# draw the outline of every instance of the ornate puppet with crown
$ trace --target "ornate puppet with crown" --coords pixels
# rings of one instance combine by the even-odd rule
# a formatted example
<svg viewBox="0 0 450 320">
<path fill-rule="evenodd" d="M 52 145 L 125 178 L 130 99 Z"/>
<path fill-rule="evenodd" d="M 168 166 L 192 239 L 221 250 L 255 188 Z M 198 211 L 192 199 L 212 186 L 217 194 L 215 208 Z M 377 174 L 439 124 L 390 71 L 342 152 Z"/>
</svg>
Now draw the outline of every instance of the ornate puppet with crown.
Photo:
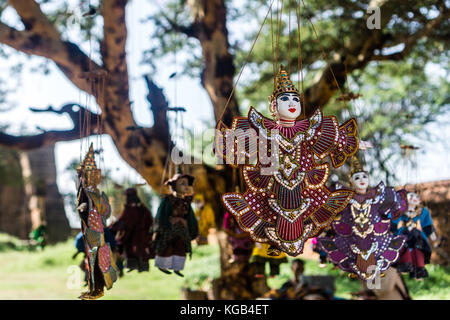
<svg viewBox="0 0 450 320">
<path fill-rule="evenodd" d="M 351 277 L 358 277 L 363 280 L 371 280 L 388 269 L 398 259 L 405 242 L 405 236 L 394 236 L 391 232 L 391 218 L 396 219 L 406 208 L 406 192 L 403 190 L 396 192 L 393 188 L 385 186 L 382 181 L 375 188 L 369 188 L 369 175 L 362 167 L 357 158 L 353 157 L 351 165 L 350 181 L 355 191 L 354 196 L 338 218 L 331 224 L 335 235 L 331 238 L 327 237 L 317 238 L 331 261 L 344 271 L 349 272 Z"/>
<path fill-rule="evenodd" d="M 431 215 L 429 210 L 421 204 L 420 196 L 416 192 L 410 191 L 407 195 L 408 208 L 404 214 L 394 221 L 396 233 L 407 236 L 407 241 L 405 247 L 401 253 L 400 259 L 397 265 L 397 269 L 402 273 L 409 273 L 410 277 L 419 280 L 428 277 L 428 273 L 425 268 L 425 264 L 429 264 L 432 251 L 428 239 L 429 236 L 432 241 L 436 241 L 436 234 Z"/>
<path fill-rule="evenodd" d="M 246 185 L 246 191 L 242 193 L 226 193 L 221 196 L 227 210 L 234 215 L 241 229 L 249 233 L 255 242 L 270 243 L 269 254 L 277 255 L 282 251 L 292 256 L 296 256 L 302 253 L 305 241 L 321 233 L 346 206 L 353 195 L 353 191 L 345 190 L 330 192 L 325 185 L 330 173 L 330 164 L 320 161 L 329 155 L 333 167 L 339 167 L 358 150 L 357 127 L 355 120 L 351 119 L 340 126 L 334 116 L 323 116 L 319 107 L 311 117 L 299 120 L 302 110 L 299 93 L 289 78 L 288 72 L 281 65 L 273 93 L 269 98 L 274 119 L 265 118 L 251 106 L 247 118 L 240 117 L 234 118 L 230 129 L 222 122 L 218 122 L 216 138 L 216 153 L 234 167 L 247 163 L 241 166 L 241 173 Z"/>
<path fill-rule="evenodd" d="M 103 296 L 105 286 L 109 290 L 117 279 L 118 273 L 118 269 L 115 263 L 109 243 L 105 241 L 105 233 L 106 221 L 109 217 L 111 213 L 110 206 L 106 195 L 98 190 L 97 186 L 100 182 L 101 176 L 101 170 L 97 168 L 95 163 L 93 146 L 92 143 L 83 161 L 77 168 L 78 178 L 77 210 L 81 220 L 84 245 L 88 263 L 87 265 L 89 274 L 88 282 L 89 290 L 81 295 L 80 298 L 92 300 Z"/>
</svg>

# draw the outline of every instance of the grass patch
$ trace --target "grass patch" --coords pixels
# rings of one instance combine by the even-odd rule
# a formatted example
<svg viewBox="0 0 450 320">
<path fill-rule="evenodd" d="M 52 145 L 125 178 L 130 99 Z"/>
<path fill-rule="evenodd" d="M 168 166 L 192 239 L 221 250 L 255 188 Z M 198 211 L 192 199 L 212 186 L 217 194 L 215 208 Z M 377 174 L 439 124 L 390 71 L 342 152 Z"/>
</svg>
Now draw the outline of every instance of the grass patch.
<svg viewBox="0 0 450 320">
<path fill-rule="evenodd" d="M 82 275 L 78 267 L 82 258 L 82 254 L 73 260 L 72 256 L 75 252 L 74 239 L 56 245 L 48 246 L 42 251 L 28 251 L 19 240 L 0 233 L 0 258 L 2 262 L 0 266 L 0 299 L 76 299 L 84 288 L 76 287 L 77 281 L 81 283 Z M 184 271 L 185 279 L 174 275 L 166 275 L 155 268 L 153 260 L 151 262 L 150 272 L 139 273 L 135 271 L 128 273 L 116 282 L 111 290 L 106 292 L 103 299 L 148 299 L 177 300 L 181 298 L 181 287 L 208 289 L 208 285 L 212 279 L 219 276 L 220 272 L 218 245 L 194 246 L 192 259 L 187 259 Z M 413 299 L 450 299 L 450 268 L 437 265 L 427 265 L 430 277 L 421 282 L 411 280 L 404 276 Z M 323 269 L 319 268 L 317 260 L 305 260 L 305 275 L 331 275 L 335 276 L 336 296 L 344 298 L 350 298 L 350 292 L 360 291 L 360 282 L 356 280 L 351 280 L 341 270 L 333 270 L 330 265 Z M 281 265 L 279 276 L 268 280 L 269 287 L 278 288 L 292 276 L 291 269 L 291 257 L 289 262 Z M 7 245 L 3 243 L 13 243 Z"/>
</svg>

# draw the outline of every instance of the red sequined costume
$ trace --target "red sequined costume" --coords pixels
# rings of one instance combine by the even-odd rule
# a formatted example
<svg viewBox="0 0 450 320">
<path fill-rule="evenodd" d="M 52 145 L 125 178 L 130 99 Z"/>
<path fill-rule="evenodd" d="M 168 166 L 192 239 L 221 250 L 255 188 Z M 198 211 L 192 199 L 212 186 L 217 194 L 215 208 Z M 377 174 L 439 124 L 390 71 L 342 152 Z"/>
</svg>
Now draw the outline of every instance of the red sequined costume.
<svg viewBox="0 0 450 320">
<path fill-rule="evenodd" d="M 230 159 L 230 155 L 236 155 L 238 159 L 250 159 L 257 154 L 256 165 L 241 165 L 241 173 L 247 187 L 245 193 L 224 193 L 222 199 L 227 210 L 233 214 L 243 230 L 249 233 L 256 242 L 267 242 L 292 256 L 296 256 L 302 253 L 305 240 L 319 234 L 331 223 L 339 212 L 344 209 L 353 195 L 353 191 L 345 190 L 330 192 L 325 185 L 330 173 L 329 163 L 316 163 L 330 155 L 333 167 L 339 167 L 358 150 L 357 130 L 356 121 L 352 118 L 339 127 L 337 119 L 333 116 L 324 117 L 319 109 L 309 118 L 297 122 L 291 127 L 284 127 L 272 120 L 264 117 L 252 107 L 249 111 L 248 118 L 238 117 L 234 119 L 230 129 L 221 122 L 217 125 L 216 148 L 224 159 Z M 269 167 L 261 159 L 261 146 L 265 146 L 263 152 L 269 156 L 275 156 L 280 164 L 270 175 L 261 175 L 261 169 Z M 253 128 L 262 141 L 257 142 L 253 139 L 245 139 L 244 133 Z M 227 148 L 227 138 L 231 135 L 235 136 L 234 145 Z M 270 146 L 273 139 L 278 147 L 276 151 L 271 150 Z M 236 167 L 237 160 L 231 165 Z"/>
</svg>

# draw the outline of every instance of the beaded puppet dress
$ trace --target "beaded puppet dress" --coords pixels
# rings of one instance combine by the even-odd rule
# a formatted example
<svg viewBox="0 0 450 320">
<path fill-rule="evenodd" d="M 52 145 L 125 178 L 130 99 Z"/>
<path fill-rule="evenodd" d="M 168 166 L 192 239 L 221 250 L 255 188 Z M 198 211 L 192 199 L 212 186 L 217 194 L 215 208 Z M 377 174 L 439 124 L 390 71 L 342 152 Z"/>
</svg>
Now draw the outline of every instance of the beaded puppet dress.
<svg viewBox="0 0 450 320">
<path fill-rule="evenodd" d="M 393 188 L 385 186 L 382 181 L 374 188 L 369 188 L 365 194 L 355 194 L 341 214 L 332 224 L 334 233 L 333 237 L 319 237 L 318 241 L 327 254 L 330 261 L 335 264 L 342 270 L 356 275 L 363 280 L 370 280 L 386 270 L 397 261 L 405 242 L 405 237 L 391 234 L 391 218 L 400 216 L 406 208 L 406 199 L 404 190 L 396 192 Z M 352 174 L 363 170 L 355 157 L 352 166 L 356 162 L 360 169 L 352 169 Z"/>
<path fill-rule="evenodd" d="M 111 213 L 111 209 L 106 194 L 98 190 L 97 186 L 100 181 L 100 170 L 96 168 L 92 143 L 84 160 L 80 165 L 77 170 L 81 178 L 77 196 L 77 206 L 82 225 L 82 229 L 84 244 L 88 265 L 88 271 L 89 275 L 88 280 L 89 291 L 83 294 L 80 298 L 85 299 L 95 299 L 103 295 L 103 288 L 105 285 L 108 290 L 112 288 L 113 284 L 118 279 L 118 269 L 112 254 L 110 243 L 105 241 L 105 233 L 106 221 L 109 217 Z"/>
<path fill-rule="evenodd" d="M 345 190 L 330 192 L 325 185 L 329 176 L 330 164 L 316 162 L 330 156 L 333 167 L 339 167 L 358 150 L 357 129 L 355 120 L 351 119 L 340 126 L 334 116 L 323 116 L 319 108 L 310 118 L 294 122 L 292 127 L 284 127 L 277 122 L 265 117 L 251 107 L 247 118 L 240 117 L 234 118 L 230 130 L 222 121 L 218 123 L 216 137 L 216 152 L 229 164 L 236 168 L 244 158 L 249 163 L 256 158 L 256 164 L 241 164 L 241 174 L 245 182 L 246 190 L 242 193 L 226 193 L 221 196 L 227 211 L 234 215 L 241 229 L 249 233 L 255 242 L 269 243 L 273 247 L 295 257 L 302 253 L 304 244 L 307 239 L 319 234 L 328 226 L 353 196 L 353 191 Z M 277 76 L 277 85 L 271 98 L 273 101 L 279 95 L 286 92 L 299 93 L 291 81 L 286 70 L 282 66 Z M 265 154 L 278 164 L 273 170 L 273 164 L 266 161 Z M 256 141 L 255 136 L 259 136 L 260 142 Z M 235 156 L 231 162 L 229 156 Z"/>
</svg>

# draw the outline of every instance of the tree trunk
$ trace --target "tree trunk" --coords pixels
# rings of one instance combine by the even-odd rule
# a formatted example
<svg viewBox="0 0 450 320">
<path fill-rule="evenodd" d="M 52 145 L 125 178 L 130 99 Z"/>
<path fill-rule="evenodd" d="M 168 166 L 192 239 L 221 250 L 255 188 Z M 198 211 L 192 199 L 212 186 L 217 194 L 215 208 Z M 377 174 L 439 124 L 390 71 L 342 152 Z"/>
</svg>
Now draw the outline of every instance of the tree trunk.
<svg viewBox="0 0 450 320">
<path fill-rule="evenodd" d="M 48 243 L 54 243 L 67 240 L 70 235 L 71 229 L 65 211 L 63 198 L 59 192 L 57 185 L 57 180 L 54 149 L 54 145 L 52 145 L 26 152 L 21 153 L 21 163 L 25 180 L 25 188 L 28 200 L 28 206 L 32 219 L 32 230 L 45 223 L 47 226 L 47 239 Z"/>
</svg>

